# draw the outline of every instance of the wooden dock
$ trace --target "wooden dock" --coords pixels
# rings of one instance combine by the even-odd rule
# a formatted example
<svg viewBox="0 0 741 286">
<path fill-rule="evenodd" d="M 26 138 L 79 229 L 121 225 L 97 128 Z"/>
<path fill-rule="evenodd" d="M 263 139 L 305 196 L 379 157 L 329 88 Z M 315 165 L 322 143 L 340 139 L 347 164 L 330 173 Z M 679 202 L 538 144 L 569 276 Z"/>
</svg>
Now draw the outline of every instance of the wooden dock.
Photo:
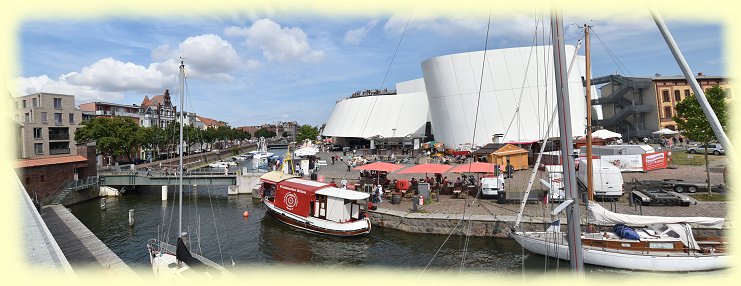
<svg viewBox="0 0 741 286">
<path fill-rule="evenodd" d="M 46 225 L 72 267 L 75 271 L 84 270 L 94 271 L 102 270 L 109 275 L 119 276 L 136 277 L 136 273 L 128 266 L 83 224 L 63 206 L 59 205 L 45 206 L 42 210 L 41 215 Z"/>
</svg>

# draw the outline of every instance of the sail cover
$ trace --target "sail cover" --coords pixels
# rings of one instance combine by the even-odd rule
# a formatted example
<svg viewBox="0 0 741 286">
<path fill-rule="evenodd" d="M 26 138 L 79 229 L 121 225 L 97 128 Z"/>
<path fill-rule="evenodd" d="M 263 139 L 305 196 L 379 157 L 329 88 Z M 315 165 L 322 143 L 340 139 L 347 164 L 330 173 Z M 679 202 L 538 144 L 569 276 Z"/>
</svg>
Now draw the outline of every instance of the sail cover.
<svg viewBox="0 0 741 286">
<path fill-rule="evenodd" d="M 192 269 L 195 268 L 207 267 L 201 261 L 193 257 L 187 248 L 185 244 L 182 239 L 183 238 L 178 238 L 177 246 L 176 251 L 176 258 L 181 261 L 182 261 Z"/>
<path fill-rule="evenodd" d="M 635 225 L 668 224 L 690 223 L 698 226 L 718 229 L 722 228 L 724 222 L 724 218 L 701 217 L 673 217 L 651 216 L 620 214 L 612 212 L 604 208 L 600 205 L 594 202 L 590 202 L 588 206 L 589 210 L 588 214 L 590 223 L 608 225 L 618 224 Z"/>
</svg>

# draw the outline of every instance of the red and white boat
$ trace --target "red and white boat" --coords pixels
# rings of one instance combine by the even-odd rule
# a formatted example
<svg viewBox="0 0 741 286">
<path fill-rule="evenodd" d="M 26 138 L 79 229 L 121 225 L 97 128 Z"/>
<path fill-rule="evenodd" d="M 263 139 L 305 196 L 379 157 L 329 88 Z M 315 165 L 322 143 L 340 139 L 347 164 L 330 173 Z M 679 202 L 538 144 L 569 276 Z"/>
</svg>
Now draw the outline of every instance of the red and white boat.
<svg viewBox="0 0 741 286">
<path fill-rule="evenodd" d="M 370 220 L 366 217 L 369 194 L 345 189 L 341 189 L 329 184 L 303 179 L 276 171 L 265 174 L 261 178 L 262 185 L 260 189 L 262 201 L 271 215 L 280 221 L 297 228 L 307 231 L 336 236 L 355 236 L 369 233 L 371 229 Z"/>
</svg>

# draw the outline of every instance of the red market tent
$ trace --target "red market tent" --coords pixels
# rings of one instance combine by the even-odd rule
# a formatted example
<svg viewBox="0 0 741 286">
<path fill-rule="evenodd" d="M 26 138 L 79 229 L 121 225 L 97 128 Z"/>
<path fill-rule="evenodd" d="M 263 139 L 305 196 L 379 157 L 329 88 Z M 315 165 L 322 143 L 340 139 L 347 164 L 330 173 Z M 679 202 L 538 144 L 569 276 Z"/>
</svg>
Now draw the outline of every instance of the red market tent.
<svg viewBox="0 0 741 286">
<path fill-rule="evenodd" d="M 480 162 L 473 162 L 471 163 L 467 163 L 456 166 L 449 170 L 447 172 L 456 173 L 493 173 L 495 164 Z M 505 166 L 500 165 L 500 170 L 503 171 Z"/>
<path fill-rule="evenodd" d="M 437 164 L 433 164 L 429 163 L 427 164 L 422 164 L 413 166 L 397 172 L 399 174 L 417 174 L 440 173 L 444 173 L 449 172 L 447 171 L 453 167 L 449 165 Z"/>
<path fill-rule="evenodd" d="M 399 169 L 404 168 L 404 166 L 402 165 L 395 164 L 383 162 L 376 162 L 372 163 L 359 166 L 353 169 L 354 170 L 380 171 L 387 172 L 393 172 Z"/>
</svg>

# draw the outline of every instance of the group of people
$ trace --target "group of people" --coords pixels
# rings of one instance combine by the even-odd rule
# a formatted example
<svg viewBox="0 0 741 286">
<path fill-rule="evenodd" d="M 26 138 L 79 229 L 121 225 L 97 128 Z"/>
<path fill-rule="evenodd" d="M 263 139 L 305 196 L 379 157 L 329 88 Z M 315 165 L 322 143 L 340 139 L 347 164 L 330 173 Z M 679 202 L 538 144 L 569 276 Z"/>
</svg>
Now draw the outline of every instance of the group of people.
<svg viewBox="0 0 741 286">
<path fill-rule="evenodd" d="M 389 94 L 389 92 L 387 88 L 383 88 L 385 89 L 368 89 L 354 92 L 351 96 L 351 98 L 358 97 L 374 95 L 385 94 Z"/>
</svg>

